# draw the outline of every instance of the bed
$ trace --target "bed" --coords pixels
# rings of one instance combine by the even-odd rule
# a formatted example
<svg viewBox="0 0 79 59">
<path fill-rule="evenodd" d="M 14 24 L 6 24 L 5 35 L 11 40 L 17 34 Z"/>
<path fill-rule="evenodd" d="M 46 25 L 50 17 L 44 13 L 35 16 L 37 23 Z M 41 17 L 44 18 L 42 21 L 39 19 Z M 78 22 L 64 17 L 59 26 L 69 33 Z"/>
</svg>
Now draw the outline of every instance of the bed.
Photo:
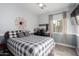
<svg viewBox="0 0 79 59">
<path fill-rule="evenodd" d="M 20 56 L 47 56 L 52 50 L 53 55 L 54 53 L 53 52 L 55 45 L 54 40 L 53 39 L 49 37 L 45 37 L 33 35 L 30 35 L 30 36 L 19 38 L 8 38 L 7 41 L 7 46 L 11 53 L 13 53 L 13 55 Z"/>
</svg>

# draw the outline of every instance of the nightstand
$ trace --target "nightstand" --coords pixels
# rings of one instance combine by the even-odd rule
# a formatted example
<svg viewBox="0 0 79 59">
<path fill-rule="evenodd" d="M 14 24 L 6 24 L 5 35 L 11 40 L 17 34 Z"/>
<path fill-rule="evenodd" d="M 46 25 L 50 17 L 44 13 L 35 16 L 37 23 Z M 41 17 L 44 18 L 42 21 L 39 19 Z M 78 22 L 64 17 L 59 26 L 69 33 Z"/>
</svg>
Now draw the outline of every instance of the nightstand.
<svg viewBox="0 0 79 59">
<path fill-rule="evenodd" d="M 7 51 L 7 47 L 5 43 L 1 44 L 0 45 L 0 53 L 3 53 Z"/>
<path fill-rule="evenodd" d="M 5 39 L 4 40 L 4 36 L 0 36 L 0 56 L 8 55 L 6 52 L 8 51 Z"/>
<path fill-rule="evenodd" d="M 7 48 L 5 43 L 1 43 L 3 44 L 0 44 L 0 49 L 4 49 Z"/>
<path fill-rule="evenodd" d="M 8 49 L 6 44 L 4 43 L 5 44 L 0 44 L 0 56 L 14 56 Z"/>
<path fill-rule="evenodd" d="M 5 49 L 6 47 L 6 39 L 5 41 L 4 36 L 0 36 L 0 49 Z"/>
</svg>

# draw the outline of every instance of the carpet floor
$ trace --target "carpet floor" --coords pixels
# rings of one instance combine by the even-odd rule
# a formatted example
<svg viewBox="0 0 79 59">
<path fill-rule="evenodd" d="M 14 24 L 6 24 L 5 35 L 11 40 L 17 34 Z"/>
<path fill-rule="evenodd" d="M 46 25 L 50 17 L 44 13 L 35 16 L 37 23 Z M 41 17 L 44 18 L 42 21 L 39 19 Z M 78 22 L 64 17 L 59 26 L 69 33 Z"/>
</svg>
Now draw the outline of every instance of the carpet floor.
<svg viewBox="0 0 79 59">
<path fill-rule="evenodd" d="M 67 46 L 56 45 L 55 48 L 54 52 L 54 56 L 77 56 L 77 53 L 75 48 L 65 47 Z"/>
</svg>

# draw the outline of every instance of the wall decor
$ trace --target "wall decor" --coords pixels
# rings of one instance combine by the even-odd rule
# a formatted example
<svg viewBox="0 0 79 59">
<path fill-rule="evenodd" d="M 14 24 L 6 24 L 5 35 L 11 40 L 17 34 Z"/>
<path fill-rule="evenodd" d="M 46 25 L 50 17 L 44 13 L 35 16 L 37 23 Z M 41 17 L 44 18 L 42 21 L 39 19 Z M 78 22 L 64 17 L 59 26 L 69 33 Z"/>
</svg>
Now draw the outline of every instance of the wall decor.
<svg viewBox="0 0 79 59">
<path fill-rule="evenodd" d="M 20 30 L 24 30 L 26 27 L 26 20 L 22 17 L 16 17 L 15 23 L 16 27 Z"/>
</svg>

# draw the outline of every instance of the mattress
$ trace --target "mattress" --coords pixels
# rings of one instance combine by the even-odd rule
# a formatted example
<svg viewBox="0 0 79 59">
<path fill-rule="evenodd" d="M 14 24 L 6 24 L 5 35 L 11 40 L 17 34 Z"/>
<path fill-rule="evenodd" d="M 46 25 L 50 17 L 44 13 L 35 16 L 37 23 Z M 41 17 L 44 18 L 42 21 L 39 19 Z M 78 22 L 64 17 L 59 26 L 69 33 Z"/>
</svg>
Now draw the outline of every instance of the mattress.
<svg viewBox="0 0 79 59">
<path fill-rule="evenodd" d="M 48 55 L 48 54 L 51 50 L 51 49 L 55 47 L 55 44 L 53 39 L 49 37 L 44 37 L 40 36 L 30 35 L 30 36 L 19 38 L 9 38 L 7 41 L 7 46 L 10 51 L 15 55 L 20 56 L 44 56 Z"/>
</svg>

